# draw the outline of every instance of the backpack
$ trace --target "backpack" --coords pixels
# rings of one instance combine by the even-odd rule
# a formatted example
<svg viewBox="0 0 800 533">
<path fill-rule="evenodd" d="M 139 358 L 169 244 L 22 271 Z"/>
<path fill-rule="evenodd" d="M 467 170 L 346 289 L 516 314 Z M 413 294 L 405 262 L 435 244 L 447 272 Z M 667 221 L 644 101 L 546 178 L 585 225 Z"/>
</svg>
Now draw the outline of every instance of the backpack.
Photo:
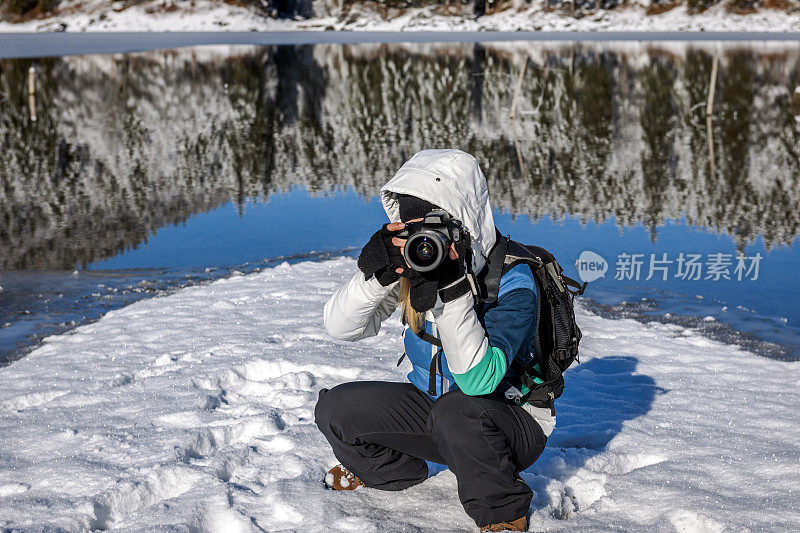
<svg viewBox="0 0 800 533">
<path fill-rule="evenodd" d="M 586 283 L 582 285 L 563 274 L 563 270 L 551 253 L 538 246 L 521 244 L 501 235 L 498 230 L 496 244 L 490 254 L 486 265 L 476 278 L 478 290 L 477 303 L 494 303 L 497 299 L 501 275 L 521 263 L 528 264 L 533 274 L 537 288 L 537 309 L 538 325 L 534 340 L 534 352 L 539 355 L 538 372 L 534 364 L 527 364 L 515 358 L 512 362 L 511 367 L 529 390 L 518 399 L 519 403 L 528 403 L 536 407 L 549 407 L 554 416 L 554 401 L 562 394 L 564 386 L 563 373 L 577 360 L 579 364 L 578 347 L 582 334 L 575 321 L 574 308 L 574 296 L 584 294 Z"/>
<path fill-rule="evenodd" d="M 587 283 L 581 284 L 563 274 L 563 270 L 551 253 L 538 246 L 522 244 L 505 237 L 496 230 L 496 243 L 490 253 L 485 266 L 477 276 L 468 275 L 477 304 L 492 303 L 497 301 L 501 276 L 522 262 L 530 267 L 537 286 L 537 330 L 534 337 L 534 352 L 540 356 L 539 364 L 530 364 L 514 359 L 510 367 L 520 378 L 524 386 L 529 389 L 516 400 L 521 404 L 528 403 L 536 407 L 548 407 L 555 417 L 554 401 L 562 394 L 564 386 L 563 374 L 576 360 L 579 364 L 578 347 L 582 334 L 576 323 L 574 313 L 574 296 L 584 294 Z M 436 390 L 437 356 L 431 360 L 429 394 L 434 395 Z M 440 347 L 442 342 L 425 331 L 415 333 L 425 341 Z M 459 287 L 439 291 L 441 295 L 450 291 L 455 294 L 460 293 Z M 444 301 L 450 299 L 447 294 Z"/>
</svg>

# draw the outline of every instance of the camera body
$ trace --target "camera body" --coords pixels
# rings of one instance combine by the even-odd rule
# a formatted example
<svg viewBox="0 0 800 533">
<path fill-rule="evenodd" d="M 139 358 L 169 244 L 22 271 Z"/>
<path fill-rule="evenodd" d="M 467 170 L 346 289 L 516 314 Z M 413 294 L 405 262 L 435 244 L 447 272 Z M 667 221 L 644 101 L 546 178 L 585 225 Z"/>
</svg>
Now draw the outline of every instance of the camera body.
<svg viewBox="0 0 800 533">
<path fill-rule="evenodd" d="M 419 272 L 427 272 L 432 271 L 439 267 L 448 256 L 450 245 L 454 243 L 464 243 L 468 248 L 470 244 L 470 236 L 468 231 L 461 222 L 451 217 L 446 211 L 440 209 L 429 212 L 422 221 L 407 223 L 404 229 L 396 236 L 407 239 L 404 250 L 404 259 L 410 268 Z"/>
</svg>

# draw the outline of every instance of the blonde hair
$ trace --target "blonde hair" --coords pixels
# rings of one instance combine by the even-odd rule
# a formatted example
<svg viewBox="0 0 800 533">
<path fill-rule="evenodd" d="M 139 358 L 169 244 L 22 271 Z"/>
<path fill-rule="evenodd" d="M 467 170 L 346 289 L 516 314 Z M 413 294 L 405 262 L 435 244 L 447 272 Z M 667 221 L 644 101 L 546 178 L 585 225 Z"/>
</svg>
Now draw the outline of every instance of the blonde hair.
<svg viewBox="0 0 800 533">
<path fill-rule="evenodd" d="M 410 299 L 410 280 L 404 277 L 400 280 L 400 293 L 402 304 L 402 316 L 406 324 L 411 328 L 414 333 L 419 333 L 421 330 L 424 323 L 424 313 L 415 310 L 411 304 Z"/>
</svg>

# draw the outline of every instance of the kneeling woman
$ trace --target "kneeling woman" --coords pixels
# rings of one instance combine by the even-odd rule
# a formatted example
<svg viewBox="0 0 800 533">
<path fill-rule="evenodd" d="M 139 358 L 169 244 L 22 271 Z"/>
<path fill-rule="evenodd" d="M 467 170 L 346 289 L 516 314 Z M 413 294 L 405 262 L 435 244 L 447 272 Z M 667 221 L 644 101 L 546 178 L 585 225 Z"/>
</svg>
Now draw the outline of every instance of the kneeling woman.
<svg viewBox="0 0 800 533">
<path fill-rule="evenodd" d="M 532 492 L 518 475 L 539 457 L 556 422 L 549 409 L 516 403 L 521 383 L 509 366 L 515 357 L 528 364 L 537 356 L 532 349 L 537 325 L 537 293 L 533 275 L 525 263 L 511 269 L 501 277 L 497 302 L 477 306 L 466 282 L 464 258 L 471 258 L 472 273 L 481 271 L 497 238 L 486 181 L 474 157 L 459 150 L 425 150 L 413 156 L 381 190 L 381 200 L 391 222 L 375 233 L 360 254 L 358 272 L 328 300 L 324 310 L 325 327 L 334 338 L 353 341 L 377 334 L 382 322 L 402 304 L 405 352 L 413 366 L 408 383 L 380 382 L 350 382 L 322 391 L 315 410 L 316 422 L 341 463 L 326 475 L 326 483 L 333 489 L 353 489 L 362 485 L 383 490 L 401 490 L 424 481 L 428 475 L 427 461 L 446 464 L 457 478 L 459 497 L 467 513 L 483 531 L 526 530 Z M 407 222 L 420 220 L 433 209 L 442 209 L 465 226 L 471 236 L 470 250 L 451 247 L 448 259 L 432 273 L 423 275 L 409 268 L 402 257 L 405 240 L 396 235 Z M 442 348 L 422 339 L 436 337 Z"/>
</svg>

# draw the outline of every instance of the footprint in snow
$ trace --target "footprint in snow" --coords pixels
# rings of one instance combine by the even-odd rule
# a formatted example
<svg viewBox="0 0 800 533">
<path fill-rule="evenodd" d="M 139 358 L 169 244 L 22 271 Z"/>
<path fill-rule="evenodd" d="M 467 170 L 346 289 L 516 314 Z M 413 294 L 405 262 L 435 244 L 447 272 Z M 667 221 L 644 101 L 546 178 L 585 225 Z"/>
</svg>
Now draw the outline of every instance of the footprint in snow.
<svg viewBox="0 0 800 533">
<path fill-rule="evenodd" d="M 30 489 L 30 485 L 22 483 L 10 483 L 6 484 L 0 485 L 0 497 L 4 497 L 11 496 L 24 493 Z"/>
</svg>

